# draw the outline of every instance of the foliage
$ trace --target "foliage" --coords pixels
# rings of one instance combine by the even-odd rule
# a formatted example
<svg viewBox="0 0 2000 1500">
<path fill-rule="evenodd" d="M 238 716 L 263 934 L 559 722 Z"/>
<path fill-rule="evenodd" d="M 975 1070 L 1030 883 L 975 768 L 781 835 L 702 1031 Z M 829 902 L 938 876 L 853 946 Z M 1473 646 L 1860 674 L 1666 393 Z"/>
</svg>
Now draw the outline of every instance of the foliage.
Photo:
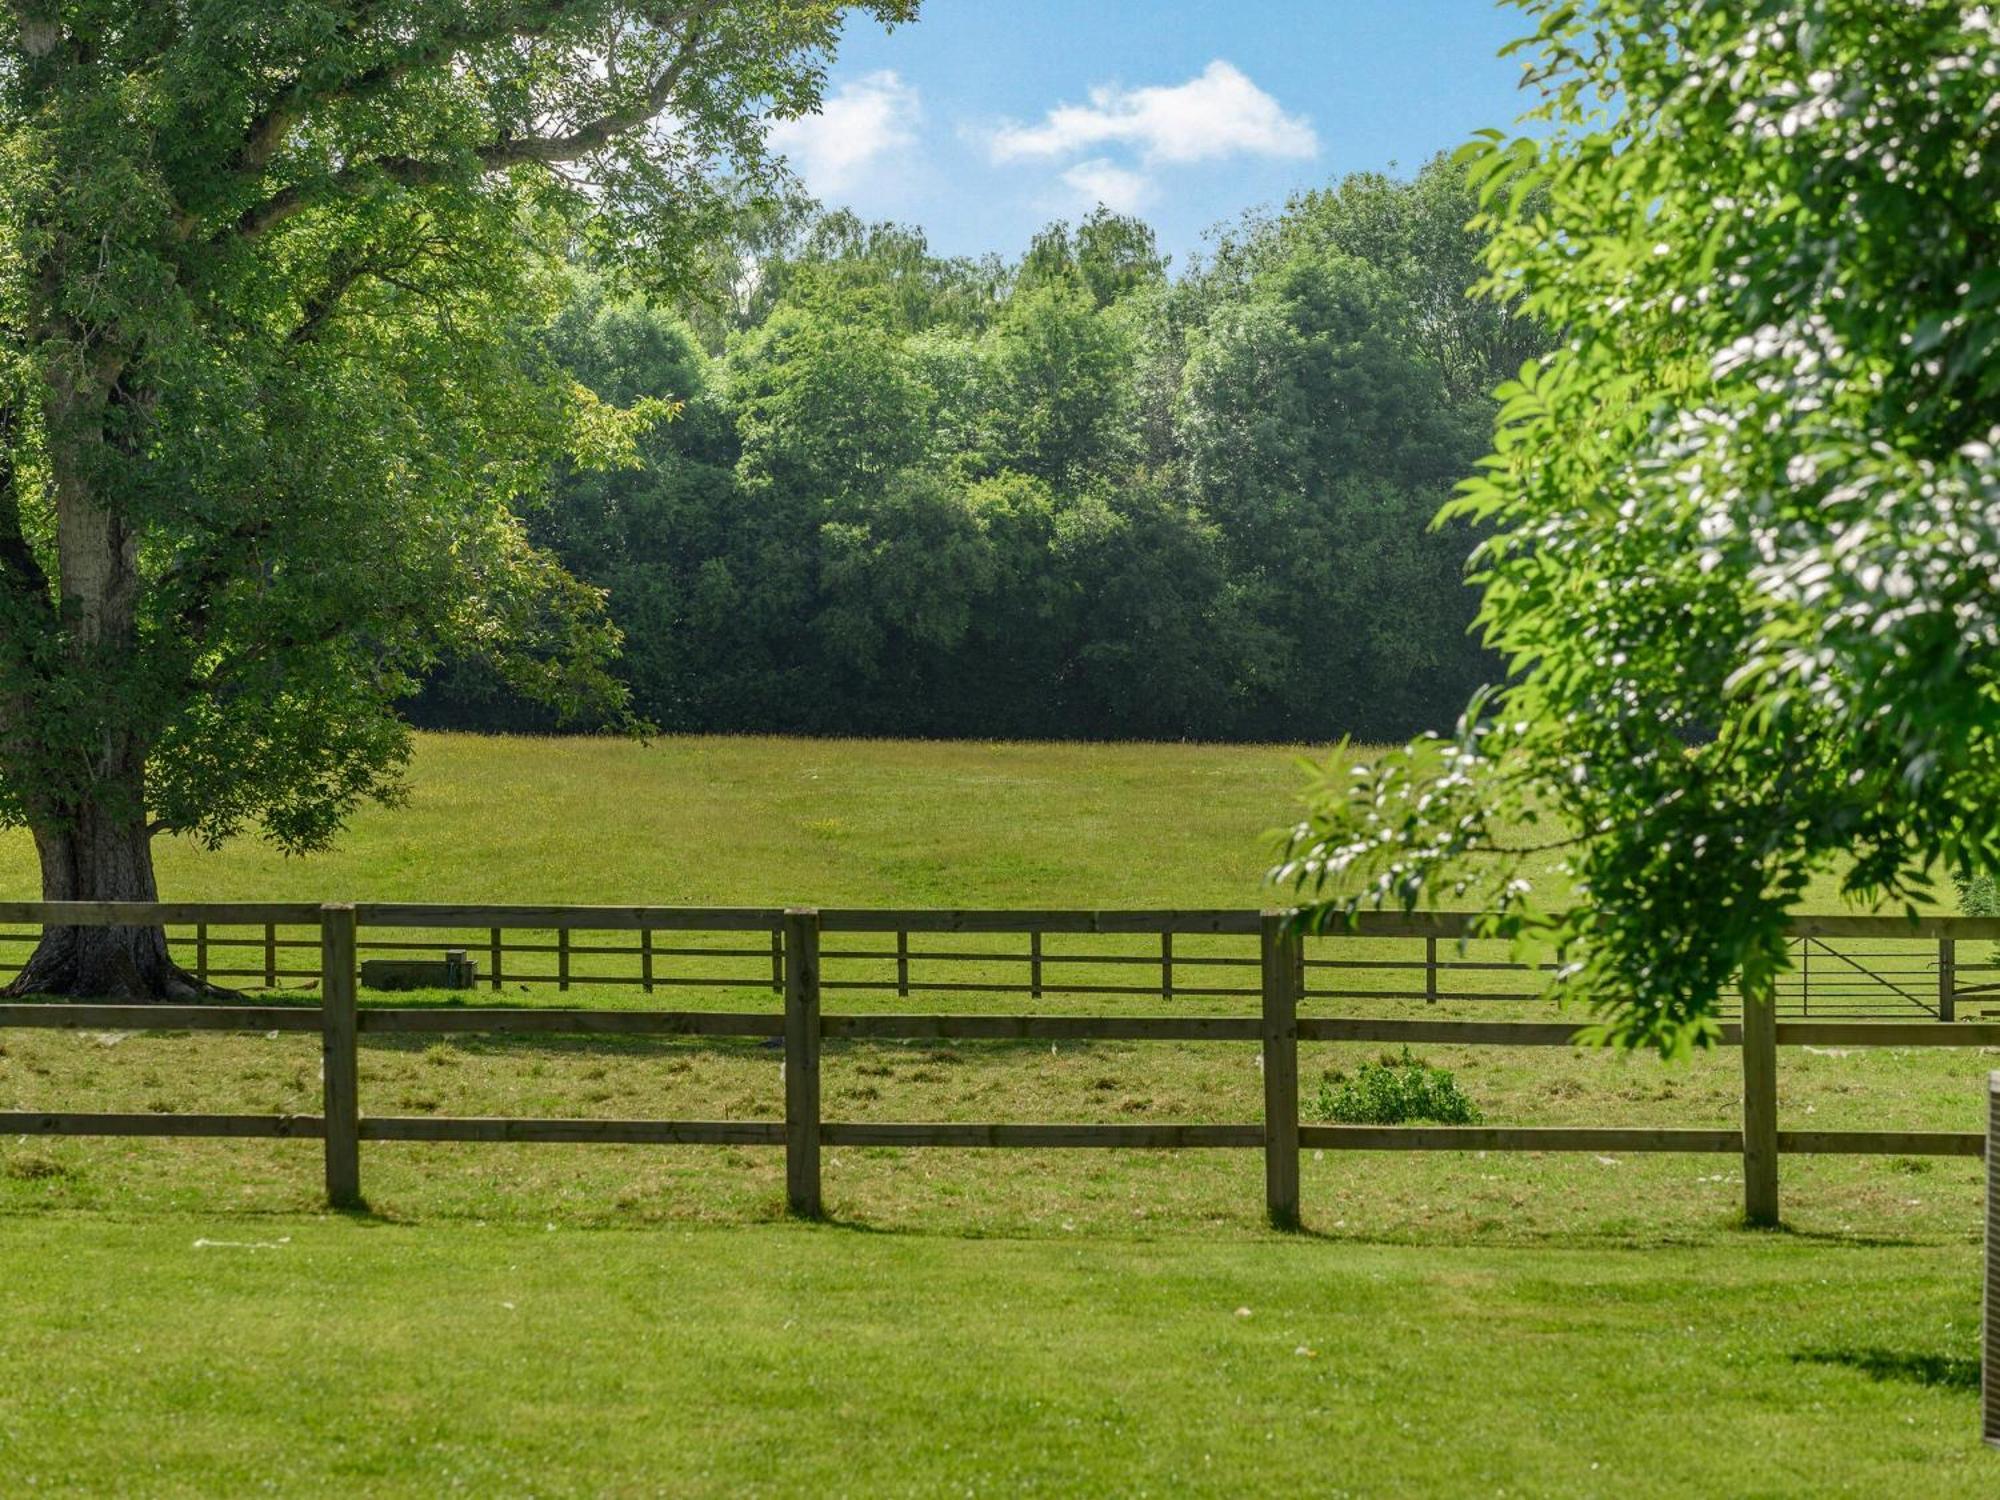
<svg viewBox="0 0 2000 1500">
<path fill-rule="evenodd" d="M 2000 792 L 2000 471 L 1993 454 L 2000 407 L 2000 119 L 1992 105 L 2000 19 L 1955 0 L 1695 3 L 1664 9 L 1650 0 L 1534 1 L 1538 135 L 1487 139 L 1466 157 L 1488 207 L 1490 286 L 1565 336 L 1503 389 L 1495 452 L 1449 513 L 1492 528 L 1477 557 L 1484 632 L 1512 668 L 1506 687 L 1474 699 L 1456 735 L 1328 774 L 1275 875 L 1314 905 L 1306 920 L 1324 926 L 1358 904 L 1402 905 L 1477 895 L 1497 933 L 1550 944 L 1602 1007 L 1605 1036 L 1671 1052 L 1716 1039 L 1716 997 L 1730 983 L 1765 998 L 1784 959 L 1783 921 L 1812 876 L 1837 858 L 1854 899 L 1921 903 L 1928 870 L 1989 868 L 2000 848 L 1990 810 Z M 1568 891 L 1546 900 L 1522 874 L 1523 860 L 1553 846 L 1568 850 Z M 1503 823 L 1546 830 L 1510 840 Z"/>
<path fill-rule="evenodd" d="M 1326 1073 L 1305 1111 L 1311 1118 L 1351 1124 L 1392 1125 L 1423 1121 L 1449 1125 L 1476 1125 L 1482 1117 L 1477 1106 L 1464 1094 L 1451 1072 L 1413 1057 L 1406 1045 L 1400 1056 L 1386 1055 L 1377 1060 L 1363 1062 L 1352 1076 L 1335 1069 Z"/>
<path fill-rule="evenodd" d="M 1954 882 L 1962 915 L 1975 917 L 2000 917 L 2000 882 L 1989 872 L 1979 871 L 1957 877 Z"/>
<path fill-rule="evenodd" d="M 1419 722 L 1471 691 L 1487 665 L 1464 640 L 1474 602 L 1462 576 L 1470 540 L 1464 531 L 1428 532 L 1421 519 L 1476 456 L 1491 409 L 1483 402 L 1454 406 L 1439 372 L 1408 332 L 1405 309 L 1382 270 L 1335 250 L 1298 249 L 1264 265 L 1190 333 L 1178 404 L 1178 429 L 1191 493 L 1220 530 L 1246 613 L 1279 647 L 1252 664 L 1268 688 L 1254 730 L 1265 739 L 1336 730 L 1368 734 Z"/>
<path fill-rule="evenodd" d="M 149 836 L 171 830 L 214 842 L 253 824 L 286 850 L 319 848 L 360 802 L 395 795 L 408 739 L 392 708 L 446 654 L 482 660 L 511 690 L 561 712 L 621 717 L 626 691 L 605 669 L 618 640 L 600 595 L 531 541 L 518 516 L 559 464 L 627 464 L 664 405 L 630 387 L 622 410 L 574 380 L 537 336 L 567 296 L 567 259 L 584 253 L 664 290 L 699 277 L 705 237 L 778 178 L 762 149 L 764 121 L 813 109 L 845 9 L 906 18 L 906 0 L 849 7 L 823 0 L 704 0 L 675 10 L 619 2 L 247 6 L 240 0 L 78 0 L 9 7 L 0 32 L 0 822 L 34 826 L 54 894 L 109 896 L 150 892 Z"/>
<path fill-rule="evenodd" d="M 2000 917 L 2000 881 L 1990 871 L 1982 869 L 1955 875 L 1953 881 L 1960 911 L 1963 915 L 1975 917 Z M 2000 957 L 2000 945 L 1987 948 L 1987 962 L 1993 962 Z"/>
<path fill-rule="evenodd" d="M 1480 239 L 1464 228 L 1476 205 L 1459 172 L 1439 160 L 1408 182 L 1359 176 L 1230 234 L 1209 262 L 1172 281 L 1147 225 L 1106 211 L 1043 231 L 1018 264 L 933 256 L 917 231 L 836 212 L 745 219 L 739 237 L 751 267 L 725 313 L 630 297 L 587 277 L 547 340 L 551 357 L 606 402 L 683 401 L 680 419 L 640 437 L 640 464 L 604 473 L 565 470 L 530 534 L 607 595 L 625 639 L 619 673 L 641 715 L 669 729 L 1028 737 L 1293 738 L 1399 734 L 1443 723 L 1493 663 L 1466 634 L 1475 599 L 1462 582 L 1470 531 L 1427 534 L 1425 521 L 1482 449 L 1494 407 L 1484 392 L 1539 343 L 1526 319 L 1467 300 Z M 435 682 L 412 711 L 430 726 L 537 727 L 554 723 L 480 671 L 459 670 Z"/>
</svg>

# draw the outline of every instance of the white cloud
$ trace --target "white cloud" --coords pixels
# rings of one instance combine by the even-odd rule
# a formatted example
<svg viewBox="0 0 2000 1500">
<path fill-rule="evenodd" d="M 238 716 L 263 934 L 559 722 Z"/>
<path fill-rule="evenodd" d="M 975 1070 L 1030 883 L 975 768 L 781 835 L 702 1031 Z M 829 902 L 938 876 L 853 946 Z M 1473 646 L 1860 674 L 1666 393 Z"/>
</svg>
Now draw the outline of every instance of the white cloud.
<svg viewBox="0 0 2000 1500">
<path fill-rule="evenodd" d="M 1146 175 L 1119 166 L 1107 159 L 1098 157 L 1075 164 L 1062 173 L 1062 180 L 1078 197 L 1087 211 L 1101 204 L 1115 212 L 1127 214 L 1138 213 L 1152 197 L 1153 183 Z"/>
<path fill-rule="evenodd" d="M 1090 105 L 1058 105 L 1037 125 L 1005 125 L 992 137 L 991 150 L 995 161 L 1058 157 L 1113 143 L 1135 146 L 1146 163 L 1189 163 L 1241 155 L 1303 159 L 1318 154 L 1318 138 L 1309 120 L 1286 113 L 1276 100 L 1228 62 L 1217 59 L 1198 76 L 1180 85 L 1131 88 L 1102 87 L 1092 90 Z"/>
<path fill-rule="evenodd" d="M 893 71 L 883 70 L 842 85 L 823 101 L 819 114 L 774 123 L 769 132 L 770 145 L 785 155 L 815 195 L 825 197 L 849 191 L 878 161 L 915 144 L 922 113 L 919 92 Z"/>
</svg>

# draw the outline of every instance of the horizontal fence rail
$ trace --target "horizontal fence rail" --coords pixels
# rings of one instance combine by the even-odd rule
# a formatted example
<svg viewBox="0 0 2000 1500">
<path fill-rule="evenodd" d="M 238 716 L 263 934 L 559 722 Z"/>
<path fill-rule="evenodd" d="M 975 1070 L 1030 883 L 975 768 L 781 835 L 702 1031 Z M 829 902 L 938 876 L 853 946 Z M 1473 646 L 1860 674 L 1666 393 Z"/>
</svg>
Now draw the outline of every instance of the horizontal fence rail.
<svg viewBox="0 0 2000 1500">
<path fill-rule="evenodd" d="M 1959 1002 L 2000 990 L 2000 920 L 1806 916 L 1793 923 L 1792 965 L 1773 1005 L 1724 1025 L 1720 1040 L 1744 1057 L 1743 1125 L 1733 1129 L 1536 1126 L 1357 1126 L 1300 1122 L 1297 1046 L 1331 1042 L 1565 1048 L 1577 1045 L 1574 1022 L 1319 1013 L 1325 1001 L 1455 1004 L 1547 1000 L 1546 978 L 1475 937 L 1466 914 L 1365 914 L 1351 929 L 1302 939 L 1278 912 L 925 910 L 250 903 L 0 903 L 0 946 L 35 942 L 46 927 L 163 925 L 178 959 L 207 981 L 236 978 L 317 991 L 315 1003 L 115 1004 L 0 1002 L 0 1028 L 319 1033 L 324 1070 L 320 1115 L 0 1112 L 0 1135 L 262 1138 L 322 1141 L 329 1201 L 351 1207 L 361 1201 L 362 1141 L 768 1146 L 786 1151 L 788 1205 L 801 1215 L 821 1212 L 820 1147 L 1258 1149 L 1265 1155 L 1267 1213 L 1281 1227 L 1298 1224 L 1300 1151 L 1684 1152 L 1741 1155 L 1749 1219 L 1776 1222 L 1778 1157 L 1789 1154 L 1983 1155 L 1979 1132 L 1798 1131 L 1779 1128 L 1778 1047 L 2000 1047 L 2000 1022 L 1958 1021 Z M 1264 1085 L 1263 1118 L 1239 1123 L 840 1122 L 821 1118 L 819 1053 L 823 1041 L 905 1040 L 1226 1042 L 1258 1046 Z M 784 1119 L 768 1122 L 364 1116 L 357 1055 L 362 1035 L 468 1034 L 736 1037 L 784 1044 Z M 762 997 L 763 1009 L 655 1009 L 361 1002 L 359 975 L 369 956 L 433 956 L 446 950 L 474 961 L 479 991 L 612 987 L 640 995 L 691 990 Z M 825 998 L 887 1003 L 919 996 L 1082 997 L 1112 1009 L 1136 999 L 1195 1007 L 1168 1014 L 822 1012 Z"/>
<path fill-rule="evenodd" d="M 1261 995 L 1256 913 L 1243 911 L 867 910 L 822 910 L 826 994 L 921 996 L 1151 997 L 1170 1002 L 1248 1000 Z M 782 994 L 781 909 L 375 903 L 357 907 L 360 959 L 464 957 L 488 992 L 742 990 Z M 2000 1016 L 2000 920 L 1811 917 L 1797 920 L 1777 998 L 1781 1018 L 1955 1020 L 1960 1006 L 1988 1005 Z M 1553 966 L 1517 963 L 1498 941 L 1467 938 L 1464 914 L 1368 914 L 1355 931 L 1304 939 L 1297 956 L 1301 1002 L 1339 1001 L 1349 1010 L 1403 1002 L 1515 1005 L 1547 1002 Z M 317 989 L 320 983 L 318 907 L 297 903 L 163 903 L 150 905 L 0 902 L 0 973 L 24 960 L 45 922 L 155 920 L 166 927 L 174 958 L 201 980 L 269 991 Z"/>
</svg>

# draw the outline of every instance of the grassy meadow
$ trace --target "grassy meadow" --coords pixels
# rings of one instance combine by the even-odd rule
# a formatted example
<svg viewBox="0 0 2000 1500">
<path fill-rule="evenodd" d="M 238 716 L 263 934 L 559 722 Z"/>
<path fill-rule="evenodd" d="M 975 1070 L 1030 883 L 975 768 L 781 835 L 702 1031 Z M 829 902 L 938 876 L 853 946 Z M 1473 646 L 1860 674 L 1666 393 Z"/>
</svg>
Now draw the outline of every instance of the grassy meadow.
<svg viewBox="0 0 2000 1500">
<path fill-rule="evenodd" d="M 743 738 L 668 738 L 647 745 L 621 740 L 422 735 L 407 807 L 365 809 L 332 852 L 292 859 L 247 839 L 216 853 L 176 840 L 158 851 L 163 896 L 186 899 L 506 901 L 582 904 L 1056 906 L 1259 905 L 1267 851 L 1262 834 L 1289 819 L 1300 783 L 1298 750 L 1200 746 L 984 744 Z M 39 895 L 31 845 L 19 834 L 0 837 L 0 900 Z"/>
<path fill-rule="evenodd" d="M 1259 1153 L 826 1151 L 827 1226 L 782 1223 L 782 1153 L 747 1149 L 375 1144 L 363 1148 L 366 1215 L 322 1213 L 315 1142 L 0 1140 L 0 1361 L 40 1374 L 0 1392 L 0 1467 L 18 1493 L 1043 1494 L 1992 1494 L 2000 1462 L 1976 1446 L 1980 1165 L 1962 1160 L 1787 1158 L 1783 1234 L 1740 1230 L 1740 1165 L 1732 1156 L 1313 1154 L 1303 1163 L 1304 1235 L 1265 1230 Z M 369 810 L 331 854 L 291 861 L 252 844 L 161 850 L 163 894 L 180 899 L 321 899 L 745 905 L 1258 906 L 1265 831 L 1289 815 L 1299 752 L 1262 748 L 925 744 L 696 739 L 639 744 L 441 736 L 421 739 L 407 807 Z M 1231 1044 L 827 1043 L 826 1119 L 1254 1121 L 1262 1099 L 1255 1047 Z M 778 1119 L 780 1054 L 752 1040 L 365 1036 L 364 1113 Z M 316 1112 L 318 1044 L 300 1036 L 13 1032 L 0 1035 L 0 1109 Z M 1493 1124 L 1732 1126 L 1741 1105 L 1734 1053 L 1675 1066 L 1578 1050 L 1429 1048 Z M 1786 1126 L 1974 1130 L 1989 1057 L 1949 1050 L 1786 1050 L 1780 1061 Z M 766 989 L 718 998 L 580 990 L 561 1002 L 775 1008 Z M 1323 1076 L 1349 1073 L 1377 1048 L 1312 1045 L 1300 1057 L 1308 1114 Z M 888 1009 L 1022 1009 L 1023 998 L 830 999 Z M 36 895 L 31 850 L 0 839 L 0 894 Z M 1175 1004 L 1240 1013 L 1255 1000 L 1209 997 Z M 1077 1013 L 1123 1002 L 1059 997 L 1044 1008 Z"/>
</svg>

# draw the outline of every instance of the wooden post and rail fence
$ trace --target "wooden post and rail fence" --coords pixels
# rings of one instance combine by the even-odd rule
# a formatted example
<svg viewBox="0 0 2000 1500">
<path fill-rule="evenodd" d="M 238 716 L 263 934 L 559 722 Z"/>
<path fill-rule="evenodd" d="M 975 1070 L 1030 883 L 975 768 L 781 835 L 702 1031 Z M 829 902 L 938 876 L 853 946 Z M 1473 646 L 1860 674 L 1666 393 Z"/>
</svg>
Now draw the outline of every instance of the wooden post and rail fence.
<svg viewBox="0 0 2000 1500">
<path fill-rule="evenodd" d="M 1988 1075 L 1987 1121 L 1985 1254 L 1981 1341 L 1982 1436 L 1986 1444 L 2000 1448 L 2000 1150 L 1993 1144 L 2000 1141 L 2000 1071 Z"/>
<path fill-rule="evenodd" d="M 1779 1159 L 1788 1154 L 1982 1155 L 1982 1132 L 1784 1130 L 1779 1111 L 1780 1047 L 2000 1047 L 2000 1023 L 1938 1021 L 1955 1016 L 1965 971 L 1958 942 L 2000 938 L 2000 920 L 1802 917 L 1795 938 L 1816 963 L 1876 974 L 1893 1006 L 1912 991 L 1916 967 L 1880 944 L 1936 945 L 1937 999 L 1920 1020 L 1807 1018 L 1760 1005 L 1723 1030 L 1723 1044 L 1742 1050 L 1743 1094 L 1740 1127 L 1369 1126 L 1300 1122 L 1298 1049 L 1302 1042 L 1573 1047 L 1575 1023 L 1301 1013 L 1302 1001 L 1527 999 L 1521 993 L 1449 989 L 1522 966 L 1449 956 L 1470 920 L 1458 914 L 1363 916 L 1354 930 L 1302 940 L 1279 912 L 922 911 L 255 904 L 0 903 L 0 927 L 159 924 L 193 931 L 193 952 L 203 964 L 230 945 L 255 949 L 254 979 L 306 979 L 318 986 L 318 1003 L 108 1004 L 0 1003 L 0 1027 L 318 1032 L 324 1061 L 321 1115 L 0 1112 L 0 1135 L 299 1137 L 323 1141 L 327 1198 L 342 1208 L 362 1203 L 361 1143 L 387 1141 L 480 1141 L 782 1146 L 789 1208 L 802 1216 L 821 1214 L 821 1147 L 1256 1149 L 1264 1153 L 1267 1214 L 1280 1227 L 1299 1224 L 1301 1151 L 1469 1151 L 1689 1152 L 1740 1155 L 1750 1223 L 1779 1221 Z M 1261 1049 L 1263 1118 L 1239 1123 L 839 1122 L 822 1118 L 821 1043 L 915 1040 L 1237 1042 Z M 362 1113 L 359 1050 L 364 1036 L 455 1033 L 742 1037 L 783 1041 L 784 1119 L 719 1121 L 403 1117 Z M 670 987 L 781 991 L 781 1012 L 360 1003 L 356 968 L 362 952 L 435 949 L 440 931 L 484 933 L 496 980 L 506 954 L 553 954 L 556 969 L 510 975 L 557 988 L 610 983 L 646 993 Z M 1169 1000 L 1255 998 L 1254 1014 L 868 1013 L 822 1009 L 823 996 L 851 991 L 908 997 L 914 993 L 1151 996 Z M 921 979 L 926 965 L 1026 966 L 1025 981 Z M 1080 934 L 1158 944 L 1150 953 L 1060 953 L 1054 940 Z M 1142 968 L 1144 985 L 1065 979 L 1107 965 Z M 913 941 L 940 934 L 979 937 L 981 951 L 942 951 Z M 670 973 L 679 960 L 737 963 L 731 975 Z M 827 964 L 878 963 L 881 978 L 829 978 Z M 1413 977 L 1408 990 L 1354 989 L 1352 973 L 1376 984 L 1396 970 Z M 637 959 L 636 973 L 584 972 L 609 955 Z M 1420 944 L 1422 958 L 1375 957 L 1390 940 Z M 1199 945 L 1253 939 L 1255 953 L 1203 951 Z M 625 945 L 573 942 L 572 933 L 629 935 Z M 1026 937 L 1025 951 L 987 952 L 1003 937 Z M 318 950 L 312 970 L 285 967 L 304 949 Z M 508 943 L 503 935 L 525 929 L 556 940 Z M 1255 988 L 1220 981 L 1253 969 Z M 1872 941 L 1864 957 L 1831 945 Z M 1360 941 L 1364 957 L 1325 957 Z M 248 928 L 249 938 L 217 937 L 216 929 Z M 0 941 L 32 942 L 35 931 L 13 931 Z M 1312 976 L 1332 973 L 1334 986 L 1313 990 Z M 870 935 L 894 947 L 855 948 Z"/>
</svg>

